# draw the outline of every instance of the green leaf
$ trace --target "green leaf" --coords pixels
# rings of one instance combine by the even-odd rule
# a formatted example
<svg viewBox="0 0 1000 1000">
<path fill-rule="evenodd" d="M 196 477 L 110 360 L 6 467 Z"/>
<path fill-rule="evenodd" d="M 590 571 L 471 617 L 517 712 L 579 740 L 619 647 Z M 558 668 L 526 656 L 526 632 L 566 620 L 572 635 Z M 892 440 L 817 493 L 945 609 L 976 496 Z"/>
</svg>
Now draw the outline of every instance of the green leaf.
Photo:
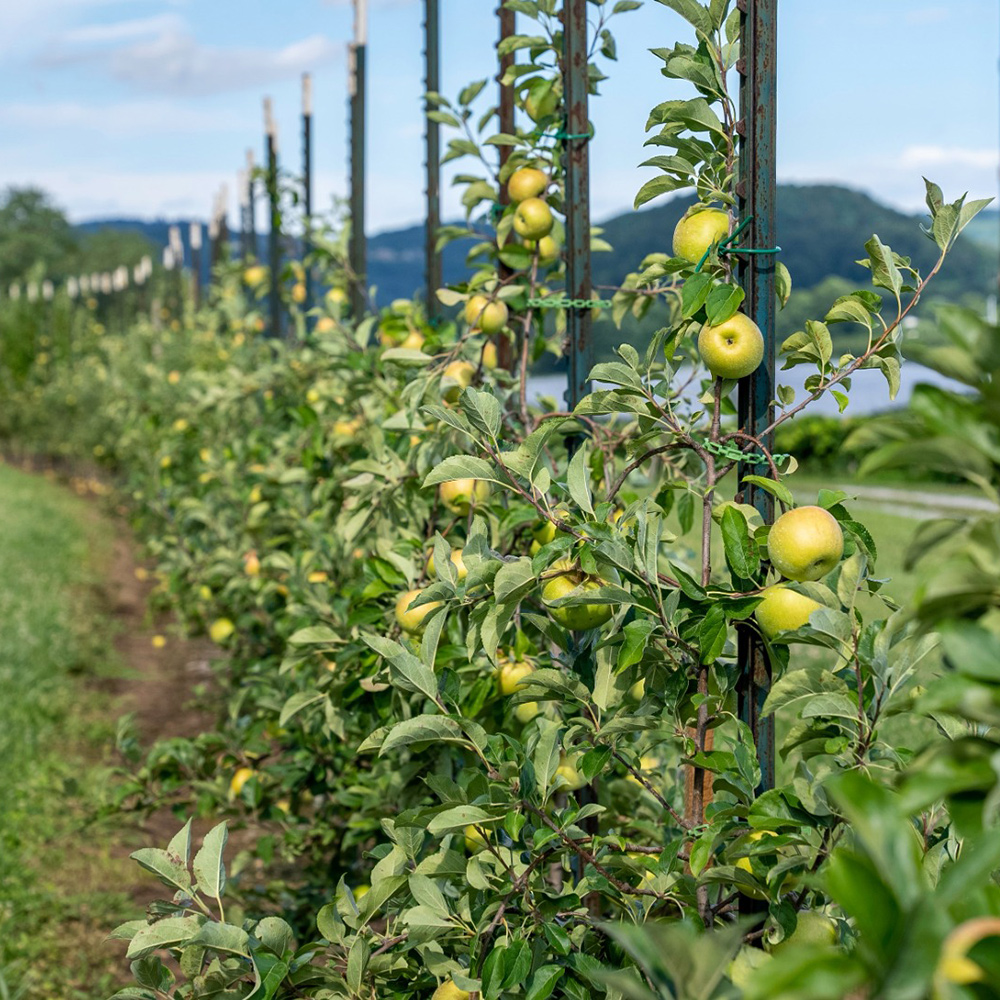
<svg viewBox="0 0 1000 1000">
<path fill-rule="evenodd" d="M 735 576 L 741 580 L 751 581 L 760 569 L 760 559 L 755 542 L 751 537 L 748 524 L 741 512 L 734 506 L 728 506 L 723 512 L 721 527 L 727 562 Z"/>
<path fill-rule="evenodd" d="M 656 629 L 656 625 L 649 619 L 641 618 L 626 624 L 623 629 L 624 640 L 618 647 L 617 669 L 620 672 L 637 663 L 641 660 L 650 636 Z"/>
<path fill-rule="evenodd" d="M 695 0 L 656 0 L 660 3 L 673 9 L 699 32 L 704 35 L 710 34 L 712 30 L 712 23 L 708 10 Z"/>
<path fill-rule="evenodd" d="M 775 264 L 775 292 L 780 304 L 783 309 L 787 304 L 792 291 L 792 279 L 788 269 L 782 262 L 778 261 Z"/>
<path fill-rule="evenodd" d="M 743 481 L 757 486 L 773 496 L 787 506 L 792 507 L 795 505 L 793 496 L 788 487 L 777 481 L 765 477 L 753 475 L 748 475 L 743 477 Z"/>
<path fill-rule="evenodd" d="M 328 626 L 319 625 L 309 626 L 298 630 L 288 639 L 289 645 L 324 645 L 337 642 L 340 637 Z"/>
<path fill-rule="evenodd" d="M 177 834 L 173 837 L 168 845 L 167 850 L 168 854 L 179 859 L 180 863 L 185 866 L 188 864 L 190 858 L 191 836 L 191 827 L 192 821 L 190 818 Z"/>
<path fill-rule="evenodd" d="M 223 822 L 214 827 L 203 839 L 202 846 L 195 856 L 192 867 L 198 883 L 198 890 L 218 900 L 224 893 L 226 877 L 223 855 L 228 836 L 227 823 Z"/>
<path fill-rule="evenodd" d="M 428 832 L 433 836 L 441 836 L 447 833 L 461 830 L 470 825 L 491 825 L 503 820 L 503 812 L 490 812 L 478 806 L 468 805 L 459 805 L 445 809 L 434 816 L 427 825 Z"/>
<path fill-rule="evenodd" d="M 535 970 L 527 984 L 525 1000 L 546 1000 L 553 992 L 565 970 L 561 965 L 544 965 Z"/>
<path fill-rule="evenodd" d="M 712 664 L 723 651 L 728 633 L 728 624 L 726 620 L 724 609 L 718 604 L 709 609 L 699 628 L 698 639 L 702 662 L 706 664 Z"/>
<path fill-rule="evenodd" d="M 157 876 L 162 883 L 174 889 L 187 893 L 191 893 L 191 877 L 187 869 L 186 864 L 181 861 L 178 854 L 156 848 L 144 848 L 132 853 L 130 857 L 138 863 L 141 867 Z M 190 822 L 185 828 L 190 833 Z"/>
<path fill-rule="evenodd" d="M 283 727 L 294 716 L 305 708 L 324 699 L 326 694 L 322 691 L 314 690 L 310 691 L 300 691 L 290 697 L 283 706 L 279 717 L 278 726 Z"/>
<path fill-rule="evenodd" d="M 729 284 L 721 284 L 712 288 L 705 303 L 707 318 L 709 325 L 716 326 L 727 321 L 735 314 L 746 296 L 743 289 L 737 285 Z"/>
<path fill-rule="evenodd" d="M 580 445 L 574 454 L 569 464 L 567 474 L 567 487 L 573 501 L 583 510 L 592 516 L 594 515 L 590 485 L 589 466 L 590 448 L 585 445 Z"/>
<path fill-rule="evenodd" d="M 379 756 L 385 756 L 395 750 L 406 747 L 419 751 L 440 742 L 463 746 L 471 749 L 473 745 L 464 732 L 458 722 L 445 716 L 429 715 L 421 715 L 403 721 L 392 727 L 383 739 L 379 752 Z"/>
<path fill-rule="evenodd" d="M 885 288 L 893 292 L 898 301 L 903 282 L 901 274 L 894 261 L 892 251 L 887 245 L 883 244 L 877 235 L 873 235 L 869 241 L 865 243 L 865 248 L 868 252 L 873 284 L 878 287 Z"/>
<path fill-rule="evenodd" d="M 170 948 L 185 944 L 191 940 L 199 933 L 203 918 L 196 916 L 172 917 L 161 920 L 140 930 L 132 939 L 126 955 L 130 959 L 141 958 L 159 949 Z"/>
<path fill-rule="evenodd" d="M 663 194 L 693 186 L 693 179 L 687 178 L 678 178 L 668 175 L 660 175 L 650 179 L 644 183 L 635 197 L 633 208 L 637 209 L 651 200 Z"/>
<path fill-rule="evenodd" d="M 468 478 L 490 481 L 502 485 L 506 485 L 493 463 L 483 459 L 464 455 L 456 455 L 445 459 L 441 462 L 425 477 L 423 485 L 427 487 L 454 480 Z"/>
<path fill-rule="evenodd" d="M 490 393 L 469 387 L 465 389 L 460 398 L 460 403 L 462 410 L 473 426 L 485 433 L 495 440 L 500 433 L 502 422 L 502 415 L 499 401 Z"/>
<path fill-rule="evenodd" d="M 385 637 L 366 634 L 361 637 L 365 643 L 387 661 L 390 666 L 390 677 L 394 686 L 402 690 L 420 693 L 434 701 L 438 697 L 438 680 L 433 670 L 412 653 L 396 642 Z"/>
<path fill-rule="evenodd" d="M 705 304 L 712 287 L 713 280 L 710 274 L 703 272 L 699 272 L 686 279 L 681 289 L 682 309 L 682 318 L 691 318 Z"/>
<path fill-rule="evenodd" d="M 189 943 L 203 946 L 208 949 L 219 952 L 228 953 L 248 958 L 250 957 L 248 933 L 240 927 L 232 925 L 213 921 L 209 921 L 204 924 L 196 937 Z"/>
</svg>

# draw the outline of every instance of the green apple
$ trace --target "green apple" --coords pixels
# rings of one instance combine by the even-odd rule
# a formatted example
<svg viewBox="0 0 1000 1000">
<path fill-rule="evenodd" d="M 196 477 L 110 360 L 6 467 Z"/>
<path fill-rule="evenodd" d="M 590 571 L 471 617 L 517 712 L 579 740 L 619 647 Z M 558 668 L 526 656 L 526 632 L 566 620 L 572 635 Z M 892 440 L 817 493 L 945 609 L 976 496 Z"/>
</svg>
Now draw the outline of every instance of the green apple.
<svg viewBox="0 0 1000 1000">
<path fill-rule="evenodd" d="M 445 507 L 454 514 L 467 515 L 473 503 L 482 503 L 488 498 L 491 492 L 491 486 L 487 481 L 468 478 L 447 481 L 440 484 L 439 495 Z"/>
<path fill-rule="evenodd" d="M 539 240 L 548 235 L 554 226 L 554 218 L 551 208 L 543 199 L 536 197 L 527 199 L 518 204 L 514 214 L 513 227 L 516 233 L 523 238 L 529 240 Z"/>
<path fill-rule="evenodd" d="M 836 944 L 838 937 L 838 930 L 836 922 L 825 914 L 814 911 L 803 911 L 798 914 L 796 927 L 792 934 L 780 942 L 771 949 L 771 954 L 777 956 L 786 950 L 799 945 L 816 946 L 830 946 Z"/>
<path fill-rule="evenodd" d="M 754 971 L 772 960 L 772 956 L 766 952 L 750 946 L 743 946 L 729 965 L 727 973 L 733 984 L 742 989 L 747 987 Z"/>
<path fill-rule="evenodd" d="M 419 635 L 425 626 L 425 619 L 436 608 L 440 607 L 443 602 L 433 601 L 411 609 L 410 605 L 423 594 L 423 589 L 417 588 L 400 594 L 395 604 L 395 619 L 403 631 L 411 635 Z"/>
<path fill-rule="evenodd" d="M 685 214 L 676 225 L 673 236 L 673 255 L 697 264 L 710 247 L 729 234 L 730 222 L 728 213 L 717 209 L 699 209 Z"/>
<path fill-rule="evenodd" d="M 521 703 L 514 708 L 514 715 L 519 723 L 526 724 L 532 720 L 540 714 L 541 710 L 538 702 L 533 701 Z"/>
<path fill-rule="evenodd" d="M 465 320 L 472 327 L 478 328 L 488 336 L 494 336 L 506 326 L 509 316 L 508 306 L 503 301 L 491 301 L 484 295 L 473 295 L 466 303 L 464 311 Z"/>
<path fill-rule="evenodd" d="M 523 687 L 525 678 L 534 671 L 534 666 L 526 661 L 517 661 L 503 660 L 498 673 L 498 681 L 500 693 L 507 696 L 511 695 Z"/>
<path fill-rule="evenodd" d="M 475 367 L 467 361 L 458 360 L 450 363 L 443 369 L 441 385 L 443 398 L 450 403 L 456 402 L 464 389 L 471 385 L 476 371 Z"/>
<path fill-rule="evenodd" d="M 482 351 L 481 358 L 482 366 L 488 370 L 494 370 L 498 364 L 498 352 L 495 342 L 489 341 L 484 344 Z"/>
<path fill-rule="evenodd" d="M 587 592 L 599 589 L 603 581 L 597 578 L 587 576 L 575 568 L 573 560 L 566 558 L 556 562 L 551 569 L 560 572 L 546 581 L 542 589 L 542 601 L 547 605 L 571 595 L 586 596 Z M 613 617 L 614 609 L 612 605 L 593 603 L 549 608 L 549 613 L 556 622 L 572 631 L 586 631 L 601 626 Z"/>
<path fill-rule="evenodd" d="M 451 563 L 456 567 L 458 580 L 460 581 L 465 579 L 467 575 L 467 568 L 464 563 L 463 553 L 462 549 L 457 547 L 451 549 L 450 559 Z M 436 575 L 434 557 L 433 552 L 431 552 L 426 565 L 427 576 L 432 577 Z"/>
<path fill-rule="evenodd" d="M 474 854 L 484 849 L 487 844 L 487 840 L 479 828 L 471 824 L 464 827 L 464 841 L 466 849 L 470 854 Z"/>
<path fill-rule="evenodd" d="M 783 631 L 794 630 L 807 624 L 812 613 L 822 606 L 811 598 L 790 589 L 784 584 L 777 584 L 765 589 L 762 593 L 763 600 L 756 609 L 755 616 L 763 634 L 769 638 L 774 638 Z"/>
<path fill-rule="evenodd" d="M 743 313 L 737 312 L 729 319 L 717 326 L 705 325 L 699 333 L 698 350 L 705 365 L 714 376 L 726 379 L 740 379 L 754 372 L 760 366 L 764 352 L 764 341 L 762 333 L 755 323 Z"/>
<path fill-rule="evenodd" d="M 544 172 L 536 168 L 523 167 L 516 170 L 510 177 L 507 183 L 507 189 L 511 202 L 516 203 L 542 195 L 548 186 L 549 178 Z"/>
<path fill-rule="evenodd" d="M 432 995 L 431 1000 L 469 1000 L 471 994 L 463 990 L 456 985 L 453 980 L 449 979 L 438 986 Z"/>
<path fill-rule="evenodd" d="M 425 338 L 423 334 L 413 329 L 399 345 L 402 348 L 417 350 L 421 350 L 425 342 Z"/>
<path fill-rule="evenodd" d="M 536 123 L 555 114 L 559 104 L 559 92 L 554 81 L 537 78 L 528 85 L 527 92 L 524 99 L 524 108 L 531 119 Z"/>
<path fill-rule="evenodd" d="M 779 517 L 770 529 L 767 542 L 769 558 L 773 566 L 783 576 L 794 581 L 816 581 L 829 573 L 842 559 L 844 548 L 843 532 L 838 522 L 829 511 L 817 506 L 803 506 L 788 511 Z"/>
<path fill-rule="evenodd" d="M 540 264 L 544 266 L 549 266 L 557 261 L 560 257 L 561 253 L 561 249 L 557 241 L 550 235 L 546 235 L 537 241 L 536 247 L 538 254 Z"/>
</svg>

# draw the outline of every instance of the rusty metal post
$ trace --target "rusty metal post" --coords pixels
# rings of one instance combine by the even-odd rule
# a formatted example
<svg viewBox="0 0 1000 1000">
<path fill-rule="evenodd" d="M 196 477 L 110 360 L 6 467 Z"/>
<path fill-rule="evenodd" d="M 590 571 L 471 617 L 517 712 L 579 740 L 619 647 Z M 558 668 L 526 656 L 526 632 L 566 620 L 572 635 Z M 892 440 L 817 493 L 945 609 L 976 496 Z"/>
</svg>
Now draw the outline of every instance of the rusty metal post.
<svg viewBox="0 0 1000 1000">
<path fill-rule="evenodd" d="M 752 218 L 742 245 L 754 248 L 776 247 L 776 66 L 777 0 L 737 0 L 741 14 L 740 105 L 740 168 L 737 186 L 740 219 Z M 756 372 L 740 382 L 738 393 L 738 420 L 745 433 L 759 437 L 772 420 L 775 391 L 775 255 L 755 253 L 739 255 L 738 279 L 746 294 L 744 309 L 760 328 L 765 340 L 764 360 Z M 775 777 L 775 737 L 773 717 L 762 719 L 762 709 L 771 685 L 771 668 L 763 643 L 752 629 L 739 629 L 739 714 L 753 732 L 761 769 L 761 791 L 773 788 Z M 768 524 L 774 520 L 774 499 L 767 492 L 748 484 L 743 489 L 743 502 L 754 505 Z M 767 474 L 767 467 L 747 461 L 739 466 L 740 479 L 747 474 Z M 773 446 L 770 435 L 761 442 L 770 450 Z"/>
<path fill-rule="evenodd" d="M 505 134 L 513 134 L 515 130 L 515 96 L 513 84 L 503 85 L 505 75 L 515 64 L 515 54 L 511 52 L 500 57 L 497 79 L 499 87 L 499 131 Z M 498 366 L 509 371 L 514 367 L 514 346 L 509 336 L 502 331 L 496 338 Z M 514 10 L 507 9 L 502 1 L 497 11 L 499 22 L 499 37 L 500 43 L 516 33 L 516 15 Z M 511 152 L 511 147 L 501 145 L 499 149 L 499 171 L 502 176 Z M 499 202 L 501 209 L 505 209 L 511 204 L 506 183 L 501 183 L 499 190 Z M 510 270 L 502 261 L 499 265 L 500 280 L 504 282 L 512 276 Z"/>
<path fill-rule="evenodd" d="M 443 284 L 442 258 L 437 246 L 437 236 L 441 223 L 440 196 L 440 125 L 427 114 L 437 107 L 429 100 L 425 100 L 426 184 L 425 263 L 426 295 L 426 307 L 428 320 L 434 325 L 441 320 L 441 306 L 436 293 Z M 425 0 L 425 92 L 437 94 L 440 90 L 440 35 L 439 0 Z"/>
<path fill-rule="evenodd" d="M 350 129 L 350 232 L 349 259 L 351 274 L 350 300 L 352 316 L 356 323 L 364 316 L 367 294 L 367 253 L 365 227 L 365 151 L 366 103 L 367 0 L 354 0 L 354 40 L 349 47 Z"/>
<path fill-rule="evenodd" d="M 271 98 L 265 98 L 264 104 L 266 139 L 267 173 L 267 187 L 270 215 L 268 244 L 270 320 L 268 335 L 273 338 L 280 338 L 282 334 L 281 308 L 279 274 L 281 264 L 280 255 L 280 229 L 281 225 L 277 141 L 277 126 L 274 119 Z"/>
<path fill-rule="evenodd" d="M 313 296 L 314 286 L 312 269 L 304 263 L 312 249 L 313 183 L 312 170 L 312 79 L 310 74 L 304 73 L 302 79 L 302 144 L 303 166 L 303 206 L 304 220 L 303 253 L 304 277 L 306 292 L 304 308 L 307 313 L 313 308 L 314 302 Z M 311 319 L 307 314 L 306 323 L 307 332 L 311 323 Z"/>
<path fill-rule="evenodd" d="M 589 181 L 589 155 L 590 127 L 588 113 L 589 78 L 588 63 L 587 0 L 564 0 L 564 89 L 567 109 L 564 144 L 565 149 L 567 294 L 568 299 L 589 300 L 592 296 L 591 275 Z M 567 311 L 567 337 L 569 348 L 569 380 L 567 401 L 571 410 L 590 391 L 589 372 L 593 365 L 592 312 L 589 307 L 569 307 Z"/>
</svg>

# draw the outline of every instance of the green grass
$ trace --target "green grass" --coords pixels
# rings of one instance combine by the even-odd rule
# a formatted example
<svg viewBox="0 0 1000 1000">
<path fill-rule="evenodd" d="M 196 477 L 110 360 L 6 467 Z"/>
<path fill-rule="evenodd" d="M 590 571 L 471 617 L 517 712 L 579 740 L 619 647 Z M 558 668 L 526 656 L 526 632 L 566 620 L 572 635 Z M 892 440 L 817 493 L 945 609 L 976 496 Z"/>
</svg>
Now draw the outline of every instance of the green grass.
<svg viewBox="0 0 1000 1000">
<path fill-rule="evenodd" d="M 54 482 L 0 466 L 0 732 L 0 994 L 32 998 L 101 996 L 111 984 L 106 972 L 90 967 L 96 956 L 80 936 L 114 923 L 126 909 L 126 897 L 115 889 L 101 829 L 82 829 L 107 770 L 100 762 L 101 746 L 109 743 L 113 721 L 105 713 L 107 698 L 86 681 L 109 668 L 110 627 L 93 590 L 107 566 L 111 540 L 111 524 L 95 516 L 91 507 Z"/>
</svg>

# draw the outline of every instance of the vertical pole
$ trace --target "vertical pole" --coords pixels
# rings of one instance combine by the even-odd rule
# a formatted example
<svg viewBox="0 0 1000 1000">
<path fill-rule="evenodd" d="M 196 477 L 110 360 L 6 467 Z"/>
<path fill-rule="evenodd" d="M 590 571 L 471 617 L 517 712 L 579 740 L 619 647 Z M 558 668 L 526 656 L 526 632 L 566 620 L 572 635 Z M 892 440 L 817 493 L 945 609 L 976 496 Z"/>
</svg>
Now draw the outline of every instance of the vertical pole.
<svg viewBox="0 0 1000 1000">
<path fill-rule="evenodd" d="M 313 205 L 312 150 L 312 108 L 313 100 L 312 79 L 310 73 L 304 73 L 302 79 L 302 136 L 304 229 L 303 242 L 303 259 L 307 258 L 312 249 L 311 240 Z M 313 276 L 311 268 L 306 265 L 304 277 L 306 289 L 306 296 L 304 307 L 307 313 L 313 308 Z M 307 331 L 310 321 L 307 317 Z"/>
<path fill-rule="evenodd" d="M 219 190 L 217 202 L 217 213 L 219 238 L 215 260 L 216 264 L 226 262 L 229 257 L 228 199 L 228 185 L 224 183 Z"/>
<path fill-rule="evenodd" d="M 515 130 L 515 111 L 514 88 L 512 83 L 504 84 L 505 75 L 514 66 L 515 54 L 511 52 L 500 57 L 497 80 L 499 87 L 499 131 L 504 134 L 513 134 Z M 507 335 L 502 332 L 497 335 L 496 342 L 499 368 L 510 370 L 514 368 L 514 346 Z M 516 33 L 516 12 L 506 8 L 502 0 L 497 12 L 499 21 L 499 35 L 501 43 Z M 499 172 L 502 177 L 511 152 L 511 147 L 499 146 Z M 506 183 L 500 183 L 499 202 L 501 209 L 506 209 L 511 203 Z M 501 262 L 499 266 L 499 275 L 502 282 L 506 282 L 511 276 L 511 270 Z"/>
<path fill-rule="evenodd" d="M 440 125 L 428 115 L 436 106 L 429 100 L 425 102 L 426 182 L 425 276 L 426 284 L 426 307 L 428 320 L 434 325 L 441 319 L 441 306 L 436 293 L 443 284 L 442 258 L 437 248 L 437 236 L 441 223 L 440 200 Z M 440 39 L 439 0 L 425 0 L 425 92 L 437 94 L 440 90 Z"/>
<path fill-rule="evenodd" d="M 564 139 L 565 153 L 567 216 L 567 298 L 587 301 L 592 298 L 591 278 L 589 183 L 589 148 L 587 0 L 564 0 L 564 87 L 567 110 L 565 131 L 570 138 Z M 569 345 L 569 380 L 567 401 L 571 410 L 590 391 L 589 372 L 593 365 L 592 334 L 592 310 L 588 307 L 567 309 L 567 337 Z"/>
<path fill-rule="evenodd" d="M 192 268 L 192 297 L 195 311 L 199 309 L 201 304 L 202 242 L 202 228 L 199 222 L 190 223 L 189 242 L 191 250 Z"/>
<path fill-rule="evenodd" d="M 777 0 L 737 0 L 741 14 L 740 105 L 740 166 L 737 187 L 740 219 L 752 218 L 743 245 L 758 248 L 776 247 L 776 56 Z M 758 437 L 772 420 L 775 389 L 775 260 L 774 254 L 741 254 L 739 258 L 738 278 L 746 294 L 745 310 L 760 328 L 765 340 L 764 360 L 755 373 L 741 381 L 738 393 L 738 419 L 743 432 Z M 761 770 L 761 792 L 774 787 L 775 763 L 774 717 L 762 718 L 762 709 L 771 685 L 771 668 L 764 645 L 754 631 L 740 628 L 738 648 L 740 718 L 749 725 L 755 739 Z M 754 505 L 768 524 L 774 520 L 774 500 L 767 492 L 748 484 L 743 489 L 743 502 Z M 746 461 L 739 466 L 740 481 L 747 474 L 767 474 L 765 466 Z M 770 450 L 773 444 L 770 435 L 761 442 Z"/>
<path fill-rule="evenodd" d="M 365 228 L 365 155 L 367 0 L 354 0 L 355 21 L 354 40 L 349 47 L 350 81 L 350 217 L 351 222 L 349 255 L 351 272 L 351 311 L 355 322 L 359 322 L 365 312 L 367 281 L 367 254 Z"/>
<path fill-rule="evenodd" d="M 254 151 L 248 148 L 246 155 L 247 187 L 246 195 L 247 209 L 247 216 L 246 233 L 248 251 L 245 255 L 249 258 L 257 259 L 258 254 L 256 227 L 256 204 L 255 197 L 256 191 Z"/>
<path fill-rule="evenodd" d="M 270 219 L 268 245 L 269 257 L 269 281 L 270 317 L 269 336 L 273 338 L 281 338 L 281 308 L 279 282 L 280 260 L 280 219 L 277 147 L 277 127 L 274 119 L 271 98 L 265 98 L 264 104 L 267 164 L 267 185 L 270 213 Z"/>
</svg>

